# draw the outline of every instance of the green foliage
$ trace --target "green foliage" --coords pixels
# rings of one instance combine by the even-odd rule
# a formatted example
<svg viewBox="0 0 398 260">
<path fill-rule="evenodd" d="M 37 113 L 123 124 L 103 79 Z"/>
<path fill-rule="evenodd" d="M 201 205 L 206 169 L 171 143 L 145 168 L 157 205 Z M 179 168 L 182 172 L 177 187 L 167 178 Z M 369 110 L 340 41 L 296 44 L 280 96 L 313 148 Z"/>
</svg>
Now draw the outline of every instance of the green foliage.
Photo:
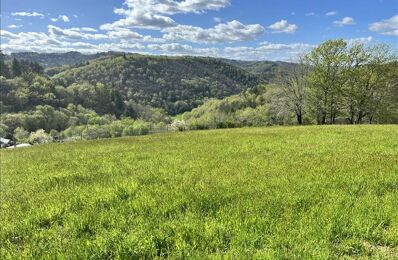
<svg viewBox="0 0 398 260">
<path fill-rule="evenodd" d="M 40 129 L 35 132 L 32 132 L 29 137 L 29 142 L 33 144 L 47 144 L 52 143 L 53 139 L 49 134 L 44 131 L 46 130 Z"/>
<path fill-rule="evenodd" d="M 29 141 L 29 132 L 27 131 L 22 127 L 19 127 L 14 130 L 14 137 L 17 142 L 24 143 Z"/>
<path fill-rule="evenodd" d="M 199 131 L 131 138 L 48 145 L 1 151 L 2 187 L 0 247 L 0 259 L 41 258 L 63 259 L 268 259 L 396 259 L 398 255 L 398 149 L 398 126 L 312 126 L 308 127 L 284 127 Z"/>
<path fill-rule="evenodd" d="M 88 82 L 93 85 L 99 82 L 111 87 L 120 94 L 120 98 L 133 101 L 140 104 L 164 109 L 170 114 L 182 113 L 200 105 L 207 98 L 221 98 L 238 93 L 250 87 L 256 86 L 260 82 L 259 78 L 243 70 L 216 59 L 193 57 L 163 57 L 136 55 L 132 55 L 119 56 L 90 61 L 88 65 L 64 71 L 53 77 L 55 83 L 66 87 L 74 83 L 81 84 Z M 114 102 L 118 103 L 116 96 Z"/>
<path fill-rule="evenodd" d="M 33 63 L 37 63 L 46 68 L 60 67 L 66 65 L 80 65 L 85 64 L 91 60 L 99 58 L 118 55 L 122 55 L 122 54 L 115 52 L 100 53 L 89 55 L 83 54 L 78 52 L 56 53 L 46 53 L 24 52 L 19 53 L 13 53 L 6 58 L 10 59 L 25 60 Z"/>
<path fill-rule="evenodd" d="M 271 83 L 275 83 L 279 77 L 283 77 L 289 75 L 289 73 L 297 67 L 297 64 L 293 63 L 284 62 L 278 61 L 251 61 L 229 60 L 223 60 L 230 64 L 241 68 L 262 78 L 266 82 Z"/>
<path fill-rule="evenodd" d="M 290 124 L 292 121 L 292 112 L 284 106 L 283 99 L 283 93 L 279 87 L 275 85 L 264 85 L 247 91 L 239 95 L 232 96 L 221 100 L 210 100 L 203 105 L 184 114 L 183 117 L 190 129 L 198 129 L 229 128 L 247 126 L 261 126 L 279 124 Z"/>
<path fill-rule="evenodd" d="M 363 122 L 365 118 L 371 123 L 375 121 L 382 123 L 383 119 L 378 117 L 380 111 L 387 105 L 391 104 L 390 94 L 396 86 L 394 72 L 397 68 L 396 57 L 392 52 L 388 46 L 379 44 L 374 46 L 366 47 L 362 44 L 356 44 L 349 46 L 346 41 L 341 39 L 327 41 L 316 48 L 305 57 L 305 64 L 311 68 L 309 76 L 308 103 L 310 109 L 319 124 L 323 124 L 328 123 L 335 124 L 340 117 L 340 121 L 359 124 Z"/>
</svg>

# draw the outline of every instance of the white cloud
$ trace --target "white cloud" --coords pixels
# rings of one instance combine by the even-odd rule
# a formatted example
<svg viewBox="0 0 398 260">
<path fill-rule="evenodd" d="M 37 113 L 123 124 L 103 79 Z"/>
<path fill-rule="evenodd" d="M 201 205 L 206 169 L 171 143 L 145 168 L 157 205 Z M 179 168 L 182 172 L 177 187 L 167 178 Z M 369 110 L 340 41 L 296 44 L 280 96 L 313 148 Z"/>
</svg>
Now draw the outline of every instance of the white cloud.
<svg viewBox="0 0 398 260">
<path fill-rule="evenodd" d="M 373 41 L 373 37 L 372 36 L 368 36 L 368 37 L 355 38 L 346 40 L 346 41 L 349 45 L 356 44 L 368 44 Z"/>
<path fill-rule="evenodd" d="M 81 28 L 62 29 L 49 26 L 49 34 L 32 32 L 15 34 L 7 31 L 2 30 L 1 35 L 2 39 L 6 39 L 6 43 L 2 44 L 2 49 L 5 53 L 26 51 L 45 52 L 57 52 L 78 51 L 84 53 L 92 53 L 108 51 L 136 52 L 141 53 L 155 54 L 178 55 L 208 56 L 233 59 L 250 60 L 283 60 L 290 61 L 305 51 L 310 50 L 315 46 L 301 43 L 287 44 L 264 42 L 255 47 L 239 46 L 235 47 L 217 48 L 213 47 L 205 48 L 198 48 L 187 44 L 175 43 L 149 44 L 146 46 L 137 42 L 129 42 L 133 38 L 121 39 L 123 35 L 119 35 L 115 38 L 116 42 L 95 43 L 83 42 L 88 38 L 93 38 L 84 35 Z M 108 35 L 105 35 L 111 42 L 112 38 Z M 144 36 L 140 41 L 144 41 L 147 36 Z M 141 37 L 133 33 L 132 36 Z M 69 37 L 74 37 L 71 41 Z M 46 45 L 46 48 L 41 47 Z M 74 32 L 78 34 L 72 34 Z"/>
<path fill-rule="evenodd" d="M 333 16 L 337 15 L 337 11 L 331 11 L 329 12 L 328 12 L 324 15 L 327 16 Z"/>
<path fill-rule="evenodd" d="M 186 44 L 172 43 L 168 43 L 166 44 L 151 44 L 147 46 L 148 51 L 154 52 L 152 51 L 154 51 L 159 54 L 166 55 L 179 56 L 183 55 L 196 56 L 203 56 L 220 57 L 224 57 L 222 54 L 223 50 L 218 48 L 196 48 Z"/>
<path fill-rule="evenodd" d="M 14 39 L 16 39 L 18 36 L 15 34 L 5 30 L 0 30 L 0 32 L 1 38 Z"/>
<path fill-rule="evenodd" d="M 310 13 L 306 13 L 305 16 L 313 16 L 317 15 L 313 12 L 308 12 Z"/>
<path fill-rule="evenodd" d="M 124 19 L 119 20 L 115 22 L 102 25 L 100 27 L 101 30 L 114 30 L 118 28 L 135 28 L 154 29 L 156 30 L 168 27 L 175 26 L 176 22 L 172 18 L 165 16 L 156 14 L 146 13 L 141 13 L 133 12 Z"/>
<path fill-rule="evenodd" d="M 110 38 L 123 39 L 138 39 L 140 40 L 144 38 L 142 37 L 145 37 L 140 34 L 127 29 L 119 29 L 117 30 L 108 32 L 108 36 L 109 34 Z"/>
<path fill-rule="evenodd" d="M 13 25 L 10 25 L 7 27 L 13 29 L 17 28 L 21 28 L 22 26 L 23 25 L 19 25 L 11 24 Z"/>
<path fill-rule="evenodd" d="M 230 22 L 225 23 L 221 23 L 212 28 L 206 29 L 200 27 L 196 27 L 188 25 L 180 25 L 162 30 L 165 34 L 163 38 L 170 41 L 177 41 L 181 40 L 193 42 L 208 43 L 232 42 L 235 41 L 247 41 L 252 40 L 264 33 L 264 27 L 258 24 L 245 25 L 235 20 Z"/>
<path fill-rule="evenodd" d="M 381 21 L 369 24 L 369 30 L 383 35 L 398 36 L 398 15 L 396 15 L 388 19 L 382 20 Z"/>
<path fill-rule="evenodd" d="M 284 44 L 265 42 L 255 47 L 242 46 L 221 48 L 196 48 L 189 45 L 176 43 L 160 44 L 151 44 L 147 46 L 147 50 L 155 51 L 165 55 L 184 55 L 205 56 L 209 56 L 223 58 L 243 60 L 276 60 L 293 61 L 297 59 L 302 53 L 310 50 L 317 46 L 302 43 Z"/>
<path fill-rule="evenodd" d="M 10 15 L 14 16 L 18 16 L 33 17 L 44 17 L 44 14 L 36 12 L 14 12 Z"/>
<path fill-rule="evenodd" d="M 186 0 L 182 1 L 168 0 L 125 0 L 126 9 L 122 8 L 115 9 L 114 12 L 119 15 L 126 17 L 112 23 L 105 24 L 100 27 L 103 30 L 113 30 L 120 27 L 129 28 L 137 28 L 154 29 L 158 30 L 169 27 L 176 26 L 176 22 L 169 16 L 180 13 L 201 13 L 207 10 L 218 10 L 229 5 L 231 1 L 227 0 Z"/>
<path fill-rule="evenodd" d="M 54 22 L 61 21 L 66 22 L 64 23 L 69 22 L 70 22 L 70 20 L 68 16 L 64 15 L 59 15 L 58 18 L 51 18 L 50 20 Z"/>
<path fill-rule="evenodd" d="M 98 30 L 93 28 L 87 27 L 82 27 L 80 28 L 71 28 L 68 30 L 72 30 L 82 32 L 98 32 Z"/>
<path fill-rule="evenodd" d="M 79 39 L 98 40 L 102 40 L 110 38 L 107 35 L 103 34 L 94 34 L 84 33 L 80 31 L 75 28 L 69 29 L 62 29 L 58 27 L 49 24 L 48 28 L 50 36 L 57 38 L 57 37 L 73 39 Z"/>
<path fill-rule="evenodd" d="M 338 27 L 342 27 L 348 25 L 355 25 L 355 22 L 353 18 L 351 17 L 344 17 L 342 20 L 338 21 L 334 21 L 333 24 Z"/>
<path fill-rule="evenodd" d="M 273 31 L 273 33 L 289 33 L 289 34 L 297 32 L 298 26 L 294 24 L 289 24 L 287 20 L 281 20 L 267 27 Z"/>
<path fill-rule="evenodd" d="M 139 10 L 148 12 L 153 13 L 159 13 L 164 14 L 171 15 L 179 13 L 200 13 L 206 10 L 218 10 L 227 6 L 230 4 L 230 0 L 185 0 L 181 1 L 171 0 L 125 0 L 125 5 L 131 10 Z"/>
</svg>

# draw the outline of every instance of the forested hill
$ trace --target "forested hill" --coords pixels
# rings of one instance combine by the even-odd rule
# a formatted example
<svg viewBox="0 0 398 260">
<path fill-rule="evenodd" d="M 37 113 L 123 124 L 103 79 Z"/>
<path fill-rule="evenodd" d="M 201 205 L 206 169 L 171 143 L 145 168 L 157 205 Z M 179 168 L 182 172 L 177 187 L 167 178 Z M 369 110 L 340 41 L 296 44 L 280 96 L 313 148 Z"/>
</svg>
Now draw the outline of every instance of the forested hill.
<svg viewBox="0 0 398 260">
<path fill-rule="evenodd" d="M 37 63 L 47 69 L 47 73 L 50 75 L 63 71 L 72 67 L 80 66 L 92 60 L 104 57 L 121 56 L 126 54 L 119 52 L 107 52 L 92 54 L 83 54 L 78 52 L 56 53 L 46 53 L 25 52 L 21 53 L 14 53 L 5 56 L 7 60 L 11 60 L 15 58 L 19 60 L 23 60 Z M 265 81 L 272 82 L 277 76 L 286 74 L 288 70 L 295 66 L 297 64 L 278 61 L 244 61 L 238 60 L 220 59 L 221 61 L 243 69 L 260 77 Z M 63 67 L 61 68 L 53 68 L 55 67 Z"/>
<path fill-rule="evenodd" d="M 88 62 L 88 61 L 102 57 L 106 57 L 113 56 L 122 55 L 121 53 L 113 52 L 107 52 L 92 54 L 83 54 L 79 52 L 55 53 L 47 53 L 25 52 L 19 53 L 13 53 L 9 55 L 5 55 L 7 60 L 15 59 L 38 63 L 45 68 L 56 67 L 67 65 L 75 65 Z"/>
<path fill-rule="evenodd" d="M 198 57 L 183 57 L 149 56 L 134 54 L 125 55 L 93 60 L 86 65 L 66 70 L 52 77 L 55 83 L 66 87 L 76 83 L 88 82 L 93 84 L 102 83 L 120 92 L 124 100 L 133 100 L 138 103 L 166 109 L 169 113 L 174 114 L 187 111 L 202 104 L 204 100 L 211 98 L 222 98 L 239 93 L 248 88 L 258 85 L 262 80 L 257 76 L 235 66 L 229 64 L 218 59 Z"/>
<path fill-rule="evenodd" d="M 224 61 L 230 64 L 241 68 L 247 71 L 260 77 L 267 82 L 272 82 L 280 76 L 287 75 L 297 64 L 293 63 L 278 61 L 251 61 L 233 60 L 225 59 Z"/>
</svg>

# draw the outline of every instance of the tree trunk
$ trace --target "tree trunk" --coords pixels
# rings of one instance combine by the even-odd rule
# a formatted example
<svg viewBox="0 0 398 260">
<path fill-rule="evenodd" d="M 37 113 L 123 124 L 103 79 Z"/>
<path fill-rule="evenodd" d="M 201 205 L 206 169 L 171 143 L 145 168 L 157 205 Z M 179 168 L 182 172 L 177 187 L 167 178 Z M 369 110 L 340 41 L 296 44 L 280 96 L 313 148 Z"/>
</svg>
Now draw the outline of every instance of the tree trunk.
<svg viewBox="0 0 398 260">
<path fill-rule="evenodd" d="M 302 115 L 300 114 L 295 115 L 297 116 L 297 121 L 299 125 L 302 125 Z"/>
</svg>

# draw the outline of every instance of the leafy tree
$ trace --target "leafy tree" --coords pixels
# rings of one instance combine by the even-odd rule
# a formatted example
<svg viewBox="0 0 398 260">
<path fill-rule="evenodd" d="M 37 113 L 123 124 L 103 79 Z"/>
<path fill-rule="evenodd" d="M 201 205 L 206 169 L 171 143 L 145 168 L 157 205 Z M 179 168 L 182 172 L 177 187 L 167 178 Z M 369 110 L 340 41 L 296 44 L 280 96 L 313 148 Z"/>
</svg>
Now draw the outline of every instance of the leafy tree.
<svg viewBox="0 0 398 260">
<path fill-rule="evenodd" d="M 347 53 L 347 42 L 341 39 L 337 40 L 330 40 L 320 45 L 307 55 L 306 55 L 305 60 L 306 64 L 312 69 L 310 80 L 309 99 L 309 104 L 312 111 L 316 116 L 318 123 L 322 124 L 329 123 L 334 124 L 341 108 L 341 103 L 342 87 L 346 82 L 347 78 L 345 74 L 345 70 L 349 61 Z"/>
<path fill-rule="evenodd" d="M 19 127 L 14 130 L 14 139 L 15 137 L 16 141 L 21 142 L 28 142 L 29 140 L 29 132 L 27 131 L 22 127 Z"/>
<path fill-rule="evenodd" d="M 12 75 L 13 77 L 17 77 L 22 75 L 22 70 L 20 62 L 16 59 L 14 58 L 12 61 L 11 69 L 12 71 Z"/>
<path fill-rule="evenodd" d="M 7 64 L 5 62 L 5 56 L 0 49 L 0 76 L 2 76 L 6 78 L 9 78 L 10 76 L 9 68 Z"/>
<path fill-rule="evenodd" d="M 37 144 L 47 144 L 52 142 L 53 141 L 52 137 L 43 130 L 44 129 L 40 129 L 35 132 L 32 132 L 30 135 L 29 139 L 30 143 Z"/>
</svg>

